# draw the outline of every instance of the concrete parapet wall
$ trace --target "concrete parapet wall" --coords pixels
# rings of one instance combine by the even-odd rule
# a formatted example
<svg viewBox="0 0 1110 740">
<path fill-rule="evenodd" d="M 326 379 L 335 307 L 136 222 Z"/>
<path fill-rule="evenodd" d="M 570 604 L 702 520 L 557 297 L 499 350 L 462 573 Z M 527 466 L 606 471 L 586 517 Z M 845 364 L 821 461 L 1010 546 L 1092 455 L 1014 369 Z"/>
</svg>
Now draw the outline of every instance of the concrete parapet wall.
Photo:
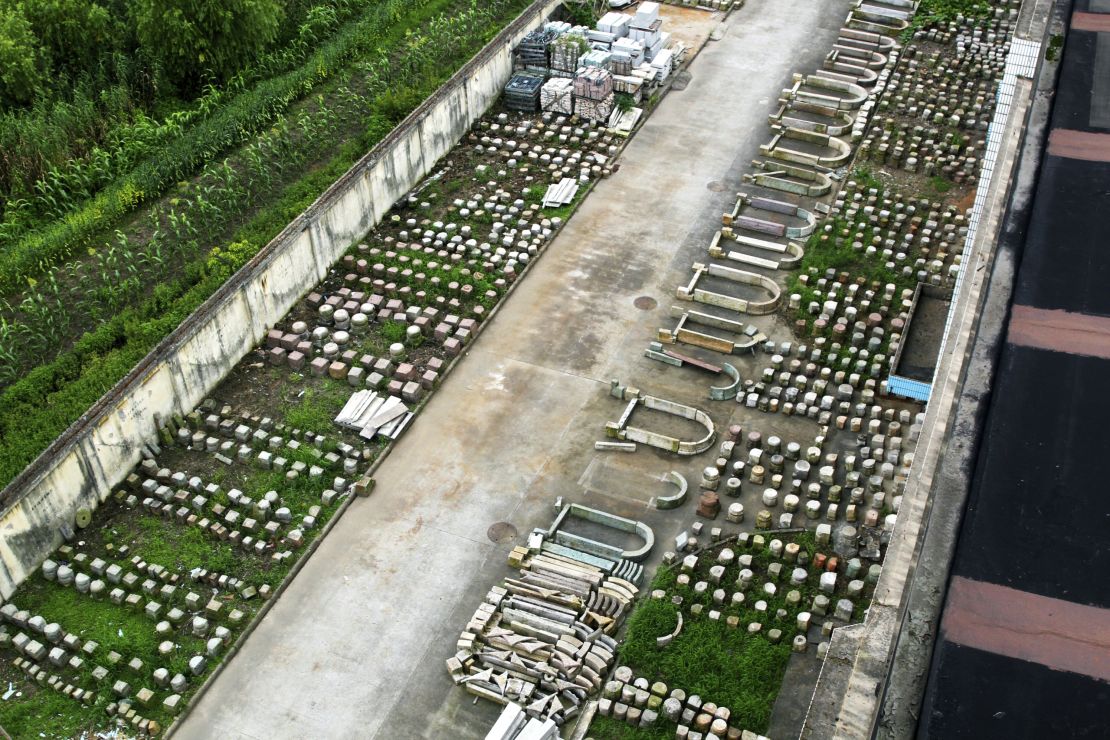
<svg viewBox="0 0 1110 740">
<path fill-rule="evenodd" d="M 498 97 L 512 70 L 512 50 L 522 36 L 561 6 L 561 0 L 537 0 L 268 244 L 20 474 L 0 494 L 0 597 L 6 598 L 63 540 L 63 530 L 72 527 L 77 508 L 96 508 L 140 459 L 144 445 L 156 438 L 158 428 L 172 415 L 189 413 L 326 272 L 351 244 L 366 235 L 399 198 L 420 181 Z"/>
</svg>

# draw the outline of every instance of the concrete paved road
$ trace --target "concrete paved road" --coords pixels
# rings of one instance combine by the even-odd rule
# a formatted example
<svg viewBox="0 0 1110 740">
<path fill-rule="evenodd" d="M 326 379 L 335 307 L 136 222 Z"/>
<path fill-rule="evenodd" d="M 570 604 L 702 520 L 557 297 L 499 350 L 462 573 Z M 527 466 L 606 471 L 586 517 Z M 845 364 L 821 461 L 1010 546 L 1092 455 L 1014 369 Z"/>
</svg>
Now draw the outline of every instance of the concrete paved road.
<svg viewBox="0 0 1110 740">
<path fill-rule="evenodd" d="M 625 151 L 619 173 L 601 183 L 470 351 L 376 475 L 379 486 L 370 498 L 356 501 L 183 724 L 177 738 L 481 738 L 498 710 L 452 686 L 444 667 L 460 631 L 488 588 L 509 572 L 504 560 L 511 542 L 491 543 L 486 530 L 496 522 L 508 522 L 520 533 L 550 522 L 554 497 L 561 495 L 649 522 L 659 538 L 670 538 L 691 514 L 649 510 L 648 500 L 668 490 L 658 477 L 673 468 L 693 478 L 704 463 L 642 449 L 634 455 L 594 453 L 604 422 L 618 417 L 623 404 L 607 397 L 608 379 L 617 377 L 650 392 L 709 409 L 719 425 L 745 412 L 735 404 L 708 404 L 706 375 L 653 362 L 641 354 L 665 319 L 675 285 L 688 280 L 690 262 L 699 259 L 740 184 L 739 176 L 769 135 L 765 119 L 793 71 L 813 71 L 829 48 L 848 9 L 846 0 L 751 0 L 731 17 L 722 39 L 710 43 L 693 63 L 688 88 L 670 94 Z M 653 296 L 659 308 L 643 312 L 632 304 L 640 296 Z M 811 423 L 789 417 L 782 425 Z"/>
</svg>

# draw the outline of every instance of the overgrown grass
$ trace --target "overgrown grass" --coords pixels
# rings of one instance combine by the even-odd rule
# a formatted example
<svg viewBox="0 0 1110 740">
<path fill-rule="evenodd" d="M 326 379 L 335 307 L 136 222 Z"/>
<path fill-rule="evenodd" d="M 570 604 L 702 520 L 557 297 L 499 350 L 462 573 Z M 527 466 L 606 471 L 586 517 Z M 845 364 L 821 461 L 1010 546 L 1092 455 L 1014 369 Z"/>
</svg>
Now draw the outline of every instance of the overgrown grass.
<svg viewBox="0 0 1110 740">
<path fill-rule="evenodd" d="M 300 398 L 286 405 L 284 415 L 286 424 L 291 427 L 320 434 L 331 435 L 335 430 L 334 419 L 348 399 L 352 389 L 335 383 L 319 383 L 305 387 Z"/>
<path fill-rule="evenodd" d="M 1064 38 L 1062 34 L 1053 34 L 1050 38 L 1049 42 L 1045 50 L 1045 59 L 1053 63 L 1059 59 L 1061 50 L 1063 46 Z"/>
<path fill-rule="evenodd" d="M 590 725 L 588 736 L 600 740 L 661 740 L 663 736 L 656 727 L 642 728 L 632 727 L 626 723 L 608 716 L 596 715 Z M 673 731 L 668 731 L 665 736 L 669 740 L 674 736 Z"/>
<path fill-rule="evenodd" d="M 629 619 L 625 641 L 619 651 L 619 661 L 650 681 L 658 680 L 731 710 L 733 725 L 757 732 L 766 732 L 791 652 L 790 642 L 795 633 L 796 607 L 786 608 L 786 593 L 795 588 L 801 593 L 801 604 L 806 604 L 816 591 L 812 585 L 793 587 L 780 581 L 778 592 L 772 597 L 751 592 L 748 599 L 739 606 L 713 604 L 711 591 L 697 595 L 691 586 L 678 586 L 676 570 L 661 566 L 646 593 L 659 589 L 683 596 L 684 628 L 668 646 L 658 647 L 655 638 L 673 631 L 677 621 L 677 609 L 669 599 L 643 599 Z M 675 726 L 661 717 L 655 727 L 627 734 L 596 734 L 600 738 L 672 738 Z M 753 552 L 753 571 L 764 575 L 771 560 L 768 551 Z M 781 540 L 798 542 L 811 556 L 814 551 L 812 534 L 780 536 Z M 782 631 L 782 642 L 773 645 L 766 637 L 768 630 L 776 628 Z M 762 623 L 762 633 L 754 636 L 747 632 L 747 624 L 753 621 Z M 690 617 L 689 606 L 701 603 L 705 609 L 700 616 Z M 767 611 L 761 614 L 753 608 L 757 598 L 767 601 Z M 729 615 L 739 616 L 739 627 L 728 627 L 726 620 Z M 721 611 L 720 620 L 710 620 L 706 614 L 711 608 Z M 788 615 L 779 621 L 774 614 L 782 607 Z M 603 729 L 617 723 L 602 723 Z M 713 555 L 702 556 L 712 561 Z"/>
<path fill-rule="evenodd" d="M 154 687 L 150 673 L 159 666 L 191 677 L 187 696 L 205 677 L 192 677 L 187 666 L 192 655 L 205 655 L 205 641 L 188 632 L 188 620 L 165 636 L 155 633 L 155 622 L 143 613 L 104 599 L 100 601 L 37 575 L 22 584 L 12 600 L 20 608 L 56 622 L 85 641 L 93 640 L 100 644 L 81 672 L 64 669 L 55 670 L 75 685 L 98 692 L 95 704 L 89 708 L 46 687 L 32 692 L 23 674 L 12 674 L 11 681 L 25 685 L 25 696 L 0 704 L 0 724 L 17 738 L 36 737 L 42 731 L 46 737 L 73 738 L 86 728 L 104 729 L 104 708 L 113 699 L 112 682 L 123 678 L 136 690 L 146 687 L 156 691 L 156 704 L 139 711 L 166 727 L 171 720 L 159 702 L 170 692 Z M 97 513 L 99 528 L 87 530 L 81 549 L 92 557 L 100 556 L 135 573 L 129 558 L 137 554 L 146 561 L 186 575 L 193 567 L 237 578 L 256 587 L 267 585 L 276 590 L 294 566 L 296 558 L 278 562 L 265 555 L 250 554 L 200 528 L 129 509 L 112 500 Z M 308 540 L 315 538 L 339 505 L 323 506 L 319 494 L 330 485 L 332 470 L 315 480 L 304 474 L 291 482 L 283 473 L 233 465 L 226 487 L 237 487 L 256 500 L 275 489 L 294 514 L 294 526 L 313 504 L 322 506 L 318 527 L 305 533 Z M 249 621 L 263 604 L 259 599 L 247 601 L 225 592 L 216 597 L 226 602 L 225 610 L 240 609 Z M 186 591 L 211 594 L 209 587 L 183 579 L 170 604 L 181 606 Z M 109 677 L 98 686 L 91 677 L 91 669 L 98 664 L 109 668 Z M 316 460 L 307 447 L 299 451 L 282 451 L 290 459 Z M 168 638 L 178 645 L 174 652 L 165 656 L 159 654 L 158 645 Z M 142 671 L 134 673 L 125 664 L 134 657 L 144 662 Z M 106 658 L 110 650 L 122 654 L 122 660 L 113 667 Z M 118 554 L 124 544 L 130 549 L 125 557 Z M 209 672 L 218 661 L 209 660 Z"/>
<path fill-rule="evenodd" d="M 808 313 L 807 306 L 811 301 L 824 299 L 814 285 L 816 279 L 824 276 L 827 270 L 847 273 L 854 278 L 861 278 L 873 288 L 893 283 L 898 289 L 913 288 L 916 284 L 916 277 L 903 275 L 901 271 L 889 269 L 881 258 L 866 256 L 866 248 L 872 244 L 878 231 L 875 227 L 850 223 L 840 215 L 823 221 L 807 241 L 804 255 L 797 268 L 787 280 L 786 295 L 800 294 L 801 305 L 798 311 L 790 312 L 790 319 L 806 321 L 808 330 L 812 331 L 814 317 Z M 853 171 L 852 176 L 863 193 L 874 189 L 881 200 L 885 185 L 869 168 L 861 167 Z M 857 233 L 862 233 L 862 249 L 858 250 L 852 246 Z M 802 275 L 808 275 L 809 284 L 803 283 Z M 946 184 L 944 178 L 933 178 Z M 831 230 L 824 230 L 830 224 Z"/>
<path fill-rule="evenodd" d="M 936 194 L 943 194 L 948 192 L 952 188 L 953 184 L 948 180 L 940 176 L 934 176 L 929 179 L 929 186 Z"/>
<path fill-rule="evenodd" d="M 50 740 L 67 740 L 95 728 L 98 723 L 94 718 L 104 711 L 100 708 L 85 712 L 83 716 L 75 713 L 76 701 L 48 687 L 24 683 L 21 689 L 23 696 L 13 698 L 3 704 L 0 723 L 12 736 L 13 740 L 21 740 L 25 738 L 46 738 Z M 24 673 L 5 663 L 0 669 L 0 680 L 5 679 L 16 684 L 25 681 Z M 6 692 L 8 683 L 4 682 L 3 686 Z"/>
<path fill-rule="evenodd" d="M 124 606 L 94 599 L 36 575 L 20 586 L 15 602 L 21 608 L 42 616 L 49 622 L 57 622 L 65 630 L 78 636 L 82 642 L 94 641 L 99 644 L 92 656 L 82 653 L 88 667 L 99 665 L 109 668 L 109 676 L 98 685 L 86 671 L 79 674 L 67 668 L 54 670 L 79 687 L 97 692 L 93 707 L 87 707 L 47 687 L 41 687 L 32 698 L 5 703 L 1 716 L 4 727 L 16 737 L 36 737 L 43 729 L 42 718 L 47 717 L 45 725 L 58 737 L 73 737 L 77 728 L 88 726 L 91 718 L 102 716 L 106 705 L 113 700 L 112 683 L 120 679 L 128 681 L 136 691 L 141 687 L 155 688 L 149 674 L 157 667 L 165 667 L 172 673 L 189 675 L 188 662 L 193 655 L 204 654 L 205 642 L 187 632 L 187 622 L 167 635 L 158 635 L 151 620 L 141 611 L 133 611 Z M 165 727 L 171 719 L 159 704 L 142 710 L 143 715 L 155 719 Z M 159 653 L 158 645 L 169 638 L 178 646 L 173 652 L 164 656 Z M 144 663 L 140 672 L 132 671 L 126 664 L 136 657 Z M 115 666 L 110 665 L 108 653 L 114 650 L 123 657 Z M 202 678 L 191 678 L 191 686 L 199 685 Z"/>
<path fill-rule="evenodd" d="M 900 39 L 904 44 L 913 38 L 915 32 L 927 26 L 952 22 L 960 15 L 971 18 L 985 18 L 991 13 L 991 5 L 984 0 L 922 0 L 908 28 L 900 35 Z"/>
</svg>

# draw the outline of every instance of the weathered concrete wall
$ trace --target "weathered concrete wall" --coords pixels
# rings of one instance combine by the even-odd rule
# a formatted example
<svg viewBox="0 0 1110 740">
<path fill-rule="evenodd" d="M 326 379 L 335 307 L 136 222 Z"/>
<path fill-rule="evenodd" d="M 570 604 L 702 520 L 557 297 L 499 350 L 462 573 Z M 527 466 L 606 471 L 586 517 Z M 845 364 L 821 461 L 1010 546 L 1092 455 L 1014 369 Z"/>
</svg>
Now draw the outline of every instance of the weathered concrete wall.
<svg viewBox="0 0 1110 740">
<path fill-rule="evenodd" d="M 0 493 L 0 597 L 6 598 L 61 543 L 64 529 L 73 526 L 74 513 L 79 507 L 95 508 L 141 457 L 143 445 L 152 440 L 164 419 L 191 411 L 290 308 L 297 299 L 317 283 L 347 248 L 370 230 L 403 194 L 407 193 L 460 138 L 497 97 L 512 71 L 511 51 L 522 36 L 558 9 L 562 0 L 537 0 L 285 229 L 45 451 Z"/>
</svg>

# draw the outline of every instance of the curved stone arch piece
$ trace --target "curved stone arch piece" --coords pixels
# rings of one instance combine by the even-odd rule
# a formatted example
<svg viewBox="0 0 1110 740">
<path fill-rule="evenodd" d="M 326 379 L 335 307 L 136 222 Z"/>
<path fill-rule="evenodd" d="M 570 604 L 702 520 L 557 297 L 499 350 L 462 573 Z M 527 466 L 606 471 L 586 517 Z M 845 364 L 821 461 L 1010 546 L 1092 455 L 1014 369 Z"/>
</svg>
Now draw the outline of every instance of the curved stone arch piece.
<svg viewBox="0 0 1110 740">
<path fill-rule="evenodd" d="M 839 61 L 865 67 L 876 72 L 885 67 L 890 55 L 883 53 L 884 50 L 889 51 L 889 47 L 864 43 L 845 37 L 845 32 L 862 33 L 851 29 L 842 29 L 840 39 L 834 44 L 832 53 L 836 54 Z M 872 34 L 877 38 L 888 38 Z"/>
<path fill-rule="evenodd" d="M 738 393 L 741 382 L 741 377 L 738 370 L 730 364 L 726 363 L 722 363 L 721 367 L 723 372 L 728 376 L 732 382 L 724 386 L 711 386 L 709 390 L 709 397 L 713 400 L 730 400 L 735 399 Z"/>
<path fill-rule="evenodd" d="M 659 636 L 656 637 L 656 643 L 658 647 L 663 647 L 671 643 L 682 631 L 684 624 L 683 616 L 681 611 L 676 609 L 677 619 L 677 624 L 675 630 L 668 634 Z"/>
<path fill-rule="evenodd" d="M 842 50 L 834 48 L 826 57 L 824 64 L 825 69 L 834 73 L 855 77 L 855 83 L 865 87 L 869 87 L 875 84 L 878 78 L 878 72 L 869 66 L 865 59 L 844 54 Z M 885 63 L 885 57 L 875 52 L 870 53 L 878 57 Z M 836 133 L 831 130 L 827 133 Z"/>
<path fill-rule="evenodd" d="M 663 480 L 676 486 L 678 491 L 668 496 L 655 497 L 655 505 L 657 509 L 664 510 L 676 508 L 682 504 L 686 498 L 688 490 L 688 483 L 684 476 L 675 471 L 671 471 L 663 476 Z"/>
<path fill-rule="evenodd" d="M 879 34 L 892 37 L 897 36 L 909 27 L 909 19 L 913 13 L 912 8 L 904 10 L 867 4 L 866 0 L 859 0 L 855 8 L 849 14 L 846 20 L 846 25 L 850 28 Z"/>
<path fill-rule="evenodd" d="M 637 389 L 624 386 L 617 380 L 611 380 L 610 394 L 617 398 L 630 401 L 618 422 L 607 422 L 605 426 L 607 436 L 621 440 L 638 442 L 686 456 L 700 454 L 712 446 L 716 438 L 716 433 L 714 423 L 707 413 L 701 409 L 654 396 L 643 394 Z M 685 440 L 629 425 L 634 410 L 641 405 L 648 409 L 670 414 L 697 422 L 706 428 L 706 435 L 696 440 Z"/>
</svg>

